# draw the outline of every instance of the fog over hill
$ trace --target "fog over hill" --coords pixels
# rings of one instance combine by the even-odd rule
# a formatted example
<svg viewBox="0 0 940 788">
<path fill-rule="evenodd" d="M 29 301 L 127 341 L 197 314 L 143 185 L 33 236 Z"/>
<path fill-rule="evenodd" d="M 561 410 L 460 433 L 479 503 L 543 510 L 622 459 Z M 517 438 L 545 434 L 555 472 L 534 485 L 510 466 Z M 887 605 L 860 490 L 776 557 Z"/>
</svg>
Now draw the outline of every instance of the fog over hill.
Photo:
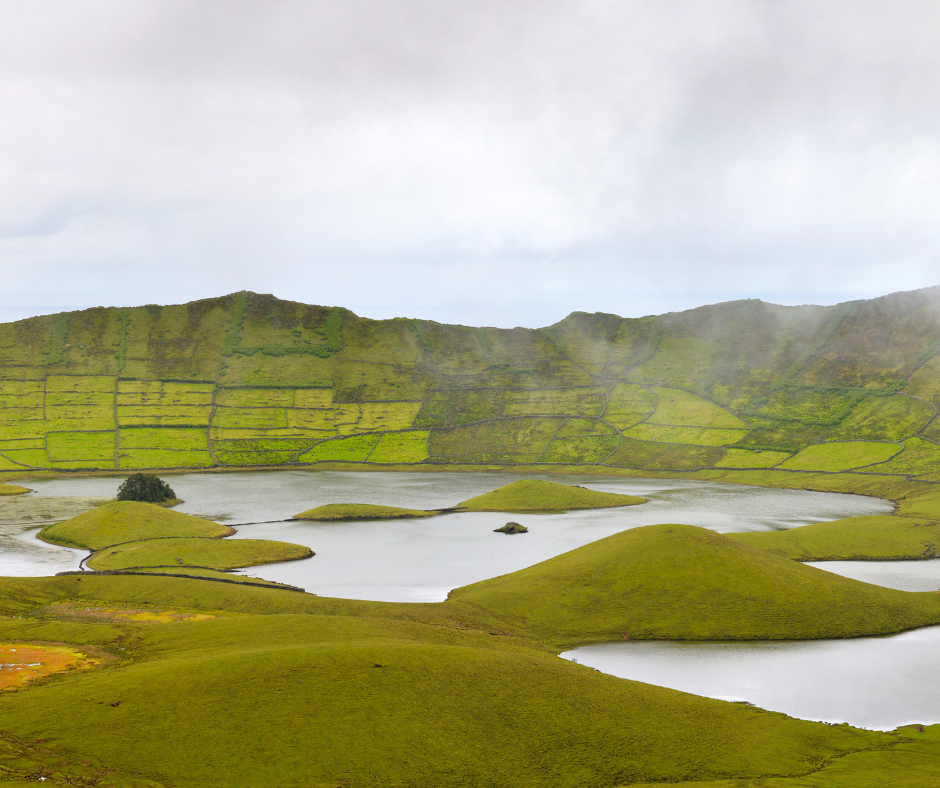
<svg viewBox="0 0 940 788">
<path fill-rule="evenodd" d="M 575 312 L 557 324 L 539 329 L 476 328 L 409 319 L 369 320 L 340 307 L 311 306 L 247 292 L 180 305 L 90 309 L 0 324 L 0 468 L 115 469 L 342 463 L 496 466 L 537 464 L 549 468 L 604 466 L 653 469 L 760 468 L 921 475 L 940 471 L 940 426 L 935 418 L 940 391 L 940 287 L 829 306 L 775 306 L 752 298 L 640 319 Z"/>
</svg>

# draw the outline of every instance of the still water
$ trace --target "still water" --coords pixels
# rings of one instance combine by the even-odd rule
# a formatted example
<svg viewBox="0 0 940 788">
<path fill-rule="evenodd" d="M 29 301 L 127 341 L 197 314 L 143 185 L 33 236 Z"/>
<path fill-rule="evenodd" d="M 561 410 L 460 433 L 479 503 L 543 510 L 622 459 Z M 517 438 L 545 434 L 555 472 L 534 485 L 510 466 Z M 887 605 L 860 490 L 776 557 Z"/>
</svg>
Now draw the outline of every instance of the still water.
<svg viewBox="0 0 940 788">
<path fill-rule="evenodd" d="M 887 731 L 911 723 L 932 724 L 940 722 L 940 627 L 932 627 L 888 637 L 793 642 L 705 643 L 658 642 L 608 643 L 583 647 L 564 653 L 562 657 L 609 674 L 723 700 L 746 701 L 760 707 L 804 719 L 837 723 L 846 722 L 858 727 Z"/>
<path fill-rule="evenodd" d="M 572 477 L 478 473 L 415 473 L 284 470 L 280 471 L 183 474 L 165 477 L 184 502 L 177 510 L 220 520 L 237 528 L 236 538 L 274 539 L 307 545 L 317 553 L 312 559 L 253 568 L 242 573 L 294 585 L 323 596 L 390 601 L 441 602 L 452 588 L 517 570 L 629 528 L 674 521 L 704 527 L 720 532 L 785 529 L 820 521 L 892 511 L 890 502 L 861 496 L 793 490 L 779 490 L 697 481 L 578 477 L 576 482 L 591 489 L 645 496 L 650 502 L 639 506 L 548 515 L 510 515 L 498 513 L 447 514 L 425 519 L 339 523 L 282 522 L 296 513 L 322 504 L 346 502 L 375 503 L 422 509 L 444 508 L 521 478 L 544 478 L 573 484 Z M 64 496 L 88 499 L 113 496 L 120 480 L 113 477 L 76 477 L 23 482 L 37 491 L 28 497 Z M 528 526 L 529 534 L 513 536 L 492 533 L 511 519 Z M 4 543 L 0 548 L 0 575 L 4 573 L 13 553 Z"/>
</svg>

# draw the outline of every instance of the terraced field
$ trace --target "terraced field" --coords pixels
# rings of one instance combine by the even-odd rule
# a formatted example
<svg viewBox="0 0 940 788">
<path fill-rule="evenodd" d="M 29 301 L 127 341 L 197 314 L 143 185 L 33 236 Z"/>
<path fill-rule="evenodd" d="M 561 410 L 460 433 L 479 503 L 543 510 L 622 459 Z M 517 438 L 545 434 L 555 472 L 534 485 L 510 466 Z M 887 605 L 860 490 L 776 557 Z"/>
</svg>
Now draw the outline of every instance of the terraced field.
<svg viewBox="0 0 940 788">
<path fill-rule="evenodd" d="M 934 317 L 940 302 L 936 288 L 829 307 L 778 307 L 750 299 L 639 320 L 577 313 L 546 329 L 481 329 L 402 319 L 372 322 L 340 308 L 309 306 L 245 292 L 179 306 L 85 310 L 0 325 L 0 471 L 43 469 L 67 471 L 269 466 L 309 464 L 527 466 L 567 469 L 600 466 L 669 470 L 781 468 L 809 472 L 853 472 L 913 476 L 940 473 L 940 330 Z"/>
</svg>

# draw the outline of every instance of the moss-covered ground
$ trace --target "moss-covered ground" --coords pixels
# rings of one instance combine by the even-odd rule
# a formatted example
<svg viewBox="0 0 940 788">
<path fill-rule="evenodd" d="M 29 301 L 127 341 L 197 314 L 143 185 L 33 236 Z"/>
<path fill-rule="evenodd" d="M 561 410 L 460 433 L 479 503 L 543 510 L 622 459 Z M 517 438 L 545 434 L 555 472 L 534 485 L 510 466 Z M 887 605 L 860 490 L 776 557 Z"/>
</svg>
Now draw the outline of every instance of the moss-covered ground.
<svg viewBox="0 0 940 788">
<path fill-rule="evenodd" d="M 437 510 L 420 510 L 369 504 L 326 504 L 294 515 L 294 520 L 325 521 L 379 520 L 418 518 L 432 516 L 438 514 Z"/>
<path fill-rule="evenodd" d="M 645 503 L 647 499 L 635 496 L 594 491 L 575 485 L 566 485 L 540 480 L 520 480 L 462 502 L 453 509 L 459 511 L 551 512 L 584 509 L 605 508 L 635 505 Z"/>
</svg>

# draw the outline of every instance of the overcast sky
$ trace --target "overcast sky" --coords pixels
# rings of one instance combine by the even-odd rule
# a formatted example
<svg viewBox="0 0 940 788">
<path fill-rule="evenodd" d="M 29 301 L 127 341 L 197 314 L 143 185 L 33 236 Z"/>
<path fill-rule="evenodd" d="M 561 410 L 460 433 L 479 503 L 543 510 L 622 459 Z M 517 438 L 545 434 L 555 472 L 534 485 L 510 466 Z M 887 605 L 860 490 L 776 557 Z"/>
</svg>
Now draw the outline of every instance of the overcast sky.
<svg viewBox="0 0 940 788">
<path fill-rule="evenodd" d="M 827 303 L 940 284 L 940 8 L 936 0 L 695 0 L 595 1 L 531 0 L 256 0 L 0 0 L 0 321 L 88 306 L 176 303 L 247 289 L 310 303 L 341 305 L 368 317 L 410 316 L 470 324 L 548 326 L 576 309 L 638 316 L 750 296 L 779 303 Z"/>
</svg>

